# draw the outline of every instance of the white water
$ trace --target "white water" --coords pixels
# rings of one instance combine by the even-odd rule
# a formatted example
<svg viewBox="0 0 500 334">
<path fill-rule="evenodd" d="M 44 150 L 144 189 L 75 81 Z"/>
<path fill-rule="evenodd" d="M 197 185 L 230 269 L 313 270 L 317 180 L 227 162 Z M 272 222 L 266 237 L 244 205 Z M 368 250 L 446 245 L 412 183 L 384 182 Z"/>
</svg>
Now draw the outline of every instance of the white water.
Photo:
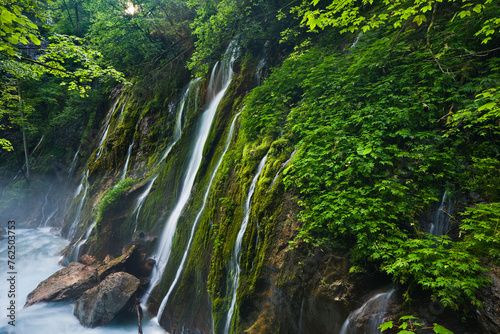
<svg viewBox="0 0 500 334">
<path fill-rule="evenodd" d="M 154 257 L 157 264 L 153 270 L 149 287 L 144 299 L 143 304 L 145 305 L 150 294 L 155 286 L 159 283 L 169 259 L 174 236 L 178 221 L 190 197 L 198 169 L 201 163 L 203 151 L 217 108 L 225 93 L 231 81 L 233 74 L 232 67 L 236 54 L 236 46 L 233 41 L 228 48 L 225 55 L 226 59 L 222 64 L 221 70 L 212 72 L 208 89 L 209 96 L 213 96 L 207 108 L 201 117 L 199 130 L 195 138 L 194 149 L 189 159 L 186 170 L 179 197 L 165 225 L 159 241 L 159 245 Z M 216 84 L 220 82 L 220 86 Z"/>
<path fill-rule="evenodd" d="M 167 147 L 160 160 L 156 163 L 155 168 L 159 166 L 159 164 L 165 160 L 169 154 L 173 146 L 176 144 L 180 137 L 183 129 L 182 124 L 182 120 L 185 109 L 187 109 L 186 102 L 189 98 L 192 91 L 193 87 L 197 87 L 196 93 L 199 88 L 197 84 L 200 80 L 200 78 L 196 78 L 189 83 L 184 92 L 181 99 L 177 113 L 175 126 L 174 131 L 173 140 Z M 131 214 L 135 214 L 135 224 L 134 233 L 137 230 L 138 218 L 142 207 L 151 190 L 154 183 L 159 175 L 160 171 L 159 169 L 154 175 L 148 182 L 148 184 L 145 190 L 137 199 L 135 207 Z"/>
<path fill-rule="evenodd" d="M 88 239 L 89 238 L 92 231 L 96 224 L 96 222 L 94 222 L 88 229 L 83 239 L 81 238 L 73 248 L 70 254 L 68 261 L 69 263 L 73 262 L 78 261 L 78 260 L 80 256 L 80 251 L 81 247 Z"/>
<path fill-rule="evenodd" d="M 202 205 L 193 223 L 190 236 L 186 248 L 179 266 L 174 279 L 170 286 L 170 287 L 159 308 L 157 315 L 160 319 L 167 304 L 169 298 L 173 290 L 177 283 L 184 268 L 185 263 L 196 228 L 199 221 L 206 205 L 206 204 L 212 183 L 226 153 L 230 145 L 232 138 L 236 121 L 241 112 L 240 113 L 236 114 L 231 124 L 229 132 L 226 141 L 226 145 L 223 152 L 220 157 L 212 173 L 211 177 L 204 195 Z"/>
<path fill-rule="evenodd" d="M 83 208 L 86 198 L 89 185 L 88 178 L 89 170 L 87 170 L 82 178 L 82 180 L 81 184 L 78 188 L 75 197 L 79 195 L 81 191 L 82 187 L 84 192 L 78 204 L 74 220 L 71 226 L 70 227 L 68 234 L 68 238 L 71 239 L 73 238 L 77 230 L 80 221 Z"/>
<path fill-rule="evenodd" d="M 101 156 L 104 148 L 103 144 L 107 137 L 111 123 L 111 119 L 116 111 L 116 107 L 120 100 L 119 98 L 118 98 L 115 103 L 114 103 L 110 112 L 109 113 L 106 121 L 105 130 L 102 136 L 98 145 L 98 152 L 96 155 L 95 161 L 97 161 Z"/>
<path fill-rule="evenodd" d="M 133 139 L 131 144 L 130 144 L 128 149 L 126 161 L 124 167 L 120 180 L 126 179 L 125 178 L 128 168 L 128 166 L 132 150 L 134 144 L 134 140 Z"/>
<path fill-rule="evenodd" d="M 388 303 L 392 295 L 397 289 L 393 288 L 386 292 L 376 294 L 362 305 L 360 308 L 350 313 L 343 325 L 340 331 L 340 334 L 378 334 L 382 332 L 378 328 L 384 321 L 384 317 L 386 316 Z M 358 327 L 360 321 L 366 320 L 366 317 L 370 319 L 368 323 L 364 322 L 365 326 Z M 364 315 L 368 312 L 368 315 Z"/>
<path fill-rule="evenodd" d="M 58 263 L 61 259 L 59 252 L 67 245 L 68 241 L 49 232 L 50 228 L 40 228 L 36 229 L 16 229 L 16 267 L 17 271 L 16 290 L 16 317 L 15 328 L 7 324 L 10 319 L 6 318 L 6 309 L 11 300 L 7 298 L 8 284 L 0 283 L 0 309 L 5 310 L 0 313 L 0 333 L 11 334 L 132 334 L 138 333 L 137 320 L 135 314 L 130 317 L 130 322 L 123 324 L 113 322 L 110 326 L 92 329 L 82 327 L 77 319 L 73 314 L 74 307 L 72 302 L 62 303 L 40 303 L 27 308 L 23 308 L 27 295 L 42 281 L 61 268 Z M 143 329 L 145 334 L 165 334 L 166 332 L 150 319 L 143 319 Z M 7 240 L 0 240 L 0 258 L 7 259 Z M 6 283 L 7 261 L 0 261 L 0 269 L 2 273 L 2 281 Z"/>
<path fill-rule="evenodd" d="M 261 85 L 263 70 L 264 68 L 267 64 L 267 59 L 266 61 L 267 55 L 267 50 L 269 46 L 269 41 L 266 41 L 263 48 L 262 53 L 262 57 L 258 64 L 256 68 L 255 74 L 254 74 L 257 86 Z"/>
<path fill-rule="evenodd" d="M 244 210 L 244 213 L 241 226 L 237 236 L 229 269 L 229 273 L 233 275 L 233 282 L 230 289 L 227 291 L 232 291 L 232 297 L 230 307 L 227 316 L 224 333 L 229 333 L 230 331 L 232 320 L 234 316 L 236 303 L 237 290 L 239 283 L 239 278 L 241 271 L 240 265 L 239 265 L 241 258 L 241 250 L 243 238 L 248 224 L 251 211 L 251 203 L 256 184 L 265 164 L 267 157 L 267 153 L 257 167 L 256 173 L 252 181 L 247 195 L 247 199 Z"/>
<path fill-rule="evenodd" d="M 70 180 L 73 174 L 76 167 L 77 162 L 78 158 L 79 150 L 80 152 L 80 146 L 74 156 L 69 168 L 68 175 L 68 180 Z"/>
<path fill-rule="evenodd" d="M 42 207 L 41 212 L 42 216 L 40 221 L 39 226 L 42 226 L 45 221 L 45 209 L 48 204 L 48 197 L 52 188 L 53 184 L 52 183 L 49 187 L 47 194 L 45 196 L 44 201 L 44 205 Z"/>
<path fill-rule="evenodd" d="M 447 192 L 445 191 L 438 209 L 437 210 L 433 221 L 430 226 L 430 230 L 429 233 L 436 236 L 446 235 L 449 225 L 449 213 L 451 210 L 451 198 L 447 198 Z"/>
<path fill-rule="evenodd" d="M 291 154 L 288 160 L 287 160 L 283 163 L 282 164 L 274 178 L 270 186 L 269 185 L 269 189 L 272 188 L 276 181 L 280 173 L 288 164 L 291 161 L 297 150 L 297 148 L 294 148 L 294 150 Z"/>
</svg>

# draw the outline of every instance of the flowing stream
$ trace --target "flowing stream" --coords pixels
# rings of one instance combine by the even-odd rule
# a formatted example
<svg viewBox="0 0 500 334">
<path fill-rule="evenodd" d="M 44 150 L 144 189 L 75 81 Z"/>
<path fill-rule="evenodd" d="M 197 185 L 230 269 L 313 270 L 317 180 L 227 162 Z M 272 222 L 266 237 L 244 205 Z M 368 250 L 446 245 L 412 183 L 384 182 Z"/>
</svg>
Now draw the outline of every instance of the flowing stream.
<svg viewBox="0 0 500 334">
<path fill-rule="evenodd" d="M 384 321 L 391 296 L 397 289 L 392 288 L 388 291 L 376 294 L 368 300 L 359 308 L 349 314 L 340 331 L 340 334 L 378 334 L 382 332 L 378 328 Z"/>
<path fill-rule="evenodd" d="M 251 182 L 247 196 L 247 200 L 245 204 L 244 213 L 241 226 L 236 239 L 230 264 L 228 271 L 232 277 L 232 280 L 228 278 L 228 282 L 232 282 L 228 291 L 232 291 L 232 295 L 230 307 L 227 316 L 224 333 L 228 334 L 230 331 L 232 320 L 234 316 L 236 303 L 237 290 L 239 283 L 239 278 L 241 271 L 240 264 L 242 250 L 241 250 L 243 238 L 248 224 L 251 210 L 252 197 L 255 190 L 256 184 L 265 164 L 267 157 L 267 153 L 259 163 L 254 177 Z"/>
<path fill-rule="evenodd" d="M 206 205 L 206 204 L 212 183 L 226 153 L 230 145 L 233 134 L 236 121 L 241 112 L 236 114 L 231 124 L 229 132 L 226 140 L 226 144 L 224 150 L 219 159 L 212 173 L 211 177 L 204 195 L 202 205 L 196 216 L 192 226 L 191 232 L 186 249 L 183 255 L 182 259 L 178 268 L 174 279 L 170 286 L 168 291 L 161 304 L 158 311 L 157 317 L 160 318 L 167 304 L 169 298 L 171 294 L 179 279 L 184 267 L 190 247 L 192 241 L 196 230 L 197 225 Z"/>
<path fill-rule="evenodd" d="M 183 127 L 182 123 L 183 115 L 188 106 L 187 103 L 193 91 L 193 87 L 199 87 L 197 85 L 201 78 L 196 78 L 189 83 L 184 92 L 181 99 L 177 112 L 173 138 L 172 142 L 168 145 L 160 160 L 156 163 L 155 168 L 156 168 L 166 159 L 170 152 L 172 148 L 178 141 L 182 133 Z M 154 175 L 148 182 L 145 191 L 137 198 L 134 210 L 132 212 L 135 216 L 135 224 L 134 233 L 137 229 L 138 218 L 142 207 L 151 190 L 153 185 L 159 174 L 161 170 L 158 170 Z M 195 108 L 197 108 L 197 99 L 195 96 Z M 198 91 L 198 88 L 194 91 L 196 95 Z"/>
<path fill-rule="evenodd" d="M 449 227 L 449 213 L 451 210 L 452 203 L 451 199 L 447 195 L 447 190 L 443 194 L 440 205 L 436 211 L 433 221 L 430 225 L 430 229 L 429 233 L 435 236 L 440 236 L 446 234 Z"/>
<path fill-rule="evenodd" d="M 59 252 L 68 245 L 68 241 L 49 232 L 51 228 L 39 228 L 37 229 L 16 229 L 16 267 L 17 271 L 16 292 L 16 317 L 15 328 L 6 322 L 11 320 L 6 317 L 6 312 L 2 312 L 0 316 L 0 333 L 11 334 L 32 334 L 36 333 L 73 334 L 138 334 L 137 317 L 131 317 L 125 323 L 114 321 L 109 326 L 91 329 L 81 326 L 78 320 L 73 314 L 73 302 L 47 303 L 36 304 L 27 308 L 23 308 L 27 295 L 42 281 L 63 267 L 57 264 L 61 259 Z M 165 334 L 165 331 L 149 318 L 144 318 L 143 323 L 143 330 L 145 334 Z M 5 310 L 10 302 L 7 298 L 8 290 L 8 285 L 3 283 L 0 286 L 0 307 Z M 7 242 L 3 239 L 0 243 L 0 258 L 7 259 Z M 7 266 L 7 261 L 0 261 L 0 269 L 4 274 L 8 271 Z"/>
<path fill-rule="evenodd" d="M 104 148 L 103 144 L 107 137 L 111 123 L 111 120 L 116 111 L 116 107 L 118 104 L 120 100 L 120 98 L 119 97 L 113 105 L 108 117 L 107 118 L 104 132 L 102 136 L 98 145 L 98 152 L 96 155 L 95 161 L 97 161 L 101 156 Z M 123 107 L 121 110 L 123 111 Z"/>
<path fill-rule="evenodd" d="M 75 197 L 79 195 L 81 192 L 83 187 L 83 194 L 77 206 L 77 209 L 74 220 L 71 226 L 70 227 L 68 234 L 68 239 L 72 239 L 76 233 L 81 217 L 83 208 L 86 198 L 89 185 L 88 178 L 89 170 L 85 170 L 87 171 L 83 175 L 81 183 L 77 190 Z"/>
<path fill-rule="evenodd" d="M 194 148 L 189 159 L 185 172 L 183 173 L 184 177 L 179 197 L 170 215 L 165 224 L 164 229 L 160 237 L 158 248 L 154 257 L 157 264 L 153 270 L 151 277 L 151 282 L 143 302 L 145 305 L 154 287 L 159 283 L 169 259 L 172 245 L 178 221 L 191 195 L 198 169 L 201 163 L 203 151 L 217 108 L 224 95 L 231 81 L 233 74 L 232 66 L 237 54 L 236 42 L 232 42 L 228 48 L 221 66 L 213 69 L 208 89 L 209 101 L 208 107 L 203 113 L 200 120 L 200 127 L 194 139 Z"/>
</svg>

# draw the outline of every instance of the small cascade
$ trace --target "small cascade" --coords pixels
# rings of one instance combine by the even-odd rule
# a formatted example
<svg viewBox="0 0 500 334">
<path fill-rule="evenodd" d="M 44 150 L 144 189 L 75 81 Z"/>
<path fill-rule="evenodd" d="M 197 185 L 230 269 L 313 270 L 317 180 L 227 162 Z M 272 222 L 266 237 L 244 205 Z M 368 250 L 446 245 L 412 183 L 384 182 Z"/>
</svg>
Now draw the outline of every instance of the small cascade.
<svg viewBox="0 0 500 334">
<path fill-rule="evenodd" d="M 185 172 L 183 173 L 184 177 L 179 195 L 175 205 L 168 218 L 163 231 L 159 240 L 159 245 L 155 257 L 157 265 L 153 271 L 150 284 L 146 296 L 145 304 L 154 287 L 159 283 L 168 262 L 175 233 L 178 221 L 185 206 L 190 198 L 197 172 L 202 160 L 203 151 L 217 108 L 225 93 L 231 81 L 233 74 L 232 66 L 237 55 L 237 47 L 234 41 L 229 46 L 225 54 L 220 70 L 213 71 L 208 88 L 209 103 L 207 108 L 202 115 L 199 124 L 199 129 L 194 140 L 194 149 L 189 158 Z"/>
<path fill-rule="evenodd" d="M 47 207 L 48 203 L 48 197 L 51 191 L 53 185 L 52 183 L 49 187 L 47 194 L 45 196 L 44 200 L 44 204 L 42 207 L 41 212 L 42 216 L 40 221 L 39 226 L 43 226 L 43 224 L 45 221 L 45 208 Z"/>
<path fill-rule="evenodd" d="M 48 222 L 51 221 L 51 220 L 59 210 L 59 205 L 57 200 L 56 203 L 56 208 L 50 213 L 46 219 L 43 224 L 43 226 L 47 226 Z"/>
<path fill-rule="evenodd" d="M 132 150 L 134 144 L 134 140 L 132 140 L 131 144 L 130 144 L 128 149 L 127 156 L 124 167 L 122 174 L 120 178 L 120 180 L 126 179 L 125 178 L 128 168 L 128 166 Z"/>
<path fill-rule="evenodd" d="M 213 171 L 209 182 L 204 195 L 202 205 L 196 216 L 192 226 L 191 233 L 186 248 L 179 266 L 174 279 L 170 286 L 170 287 L 159 308 L 157 316 L 159 319 L 163 313 L 164 309 L 173 290 L 176 285 L 179 278 L 184 268 L 185 263 L 196 229 L 198 223 L 205 208 L 209 193 L 210 193 L 210 189 L 216 174 L 229 147 L 231 142 L 236 122 L 237 119 L 241 112 L 235 115 L 231 124 L 229 132 L 226 140 L 226 144 L 224 150 L 221 155 Z"/>
<path fill-rule="evenodd" d="M 70 227 L 68 234 L 68 238 L 71 239 L 73 238 L 77 230 L 80 221 L 83 208 L 86 198 L 89 185 L 88 180 L 88 178 L 89 170 L 86 170 L 83 177 L 80 185 L 77 190 L 75 197 L 77 197 L 81 192 L 83 188 L 83 194 L 78 204 L 77 209 L 74 220 L 71 226 Z"/>
<path fill-rule="evenodd" d="M 173 146 L 176 144 L 180 137 L 183 129 L 182 124 L 183 115 L 187 106 L 186 102 L 188 101 L 193 91 L 193 88 L 196 87 L 196 94 L 199 88 L 198 82 L 200 81 L 200 78 L 196 78 L 189 83 L 184 92 L 181 99 L 177 113 L 175 126 L 174 131 L 173 140 L 167 147 L 160 160 L 156 163 L 155 167 L 156 167 L 167 158 Z M 158 170 L 150 180 L 149 180 L 145 190 L 137 199 L 135 207 L 132 213 L 135 214 L 135 224 L 134 233 L 137 229 L 138 218 L 142 207 L 146 199 L 149 194 L 156 179 L 159 175 L 160 171 Z M 168 106 L 172 111 L 175 105 L 173 104 Z M 196 104 L 196 98 L 195 101 Z"/>
<path fill-rule="evenodd" d="M 269 185 L 269 189 L 271 189 L 275 183 L 280 173 L 288 164 L 291 161 L 295 154 L 297 150 L 297 148 L 294 148 L 294 150 L 291 154 L 288 160 L 287 160 L 283 163 L 282 164 L 274 178 L 270 186 Z"/>
<path fill-rule="evenodd" d="M 69 168 L 68 173 L 68 180 L 70 180 L 71 179 L 74 172 L 75 171 L 78 159 L 78 155 L 80 150 L 80 146 L 74 156 Z"/>
<path fill-rule="evenodd" d="M 242 223 L 235 242 L 232 258 L 229 266 L 228 271 L 232 277 L 232 281 L 228 278 L 229 288 L 227 291 L 232 291 L 232 297 L 230 307 L 227 315 L 226 324 L 224 329 L 224 333 L 229 333 L 230 331 L 232 320 L 234 316 L 236 303 L 237 291 L 241 269 L 239 264 L 241 259 L 242 245 L 243 238 L 249 221 L 251 210 L 252 198 L 255 190 L 256 184 L 265 164 L 267 157 L 267 153 L 259 163 L 254 177 L 251 182 L 247 196 L 247 200 L 245 205 Z"/>
<path fill-rule="evenodd" d="M 358 309 L 350 313 L 343 325 L 340 331 L 340 334 L 378 334 L 382 332 L 378 328 L 384 321 L 387 311 L 390 299 L 392 295 L 397 289 L 393 288 L 388 291 L 376 294 L 367 301 Z"/>
<path fill-rule="evenodd" d="M 355 39 L 350 47 L 350 49 L 354 48 L 357 44 L 358 43 L 360 38 L 363 34 L 364 33 L 360 33 Z"/>
<path fill-rule="evenodd" d="M 267 50 L 269 46 L 269 41 L 266 41 L 263 48 L 262 53 L 262 57 L 258 64 L 256 68 L 255 74 L 254 74 L 257 86 L 260 86 L 262 82 L 263 71 L 265 67 L 267 64 Z"/>
<path fill-rule="evenodd" d="M 435 236 L 439 236 L 444 235 L 447 233 L 449 226 L 449 213 L 451 210 L 452 203 L 451 198 L 448 198 L 446 190 L 443 194 L 440 205 L 436 211 L 433 221 L 430 225 L 429 233 Z"/>
<path fill-rule="evenodd" d="M 111 123 L 111 120 L 116 111 L 116 107 L 120 101 L 119 97 L 113 105 L 111 110 L 108 115 L 105 125 L 105 129 L 98 145 L 98 152 L 96 155 L 95 161 L 97 161 L 101 156 L 104 148 L 103 144 L 107 137 Z"/>
<path fill-rule="evenodd" d="M 80 250 L 82 246 L 88 239 L 89 238 L 92 231 L 96 224 L 96 222 L 94 222 L 88 229 L 83 239 L 81 237 L 80 239 L 73 248 L 68 258 L 68 263 L 74 262 L 78 261 L 78 260 L 80 256 Z"/>
</svg>

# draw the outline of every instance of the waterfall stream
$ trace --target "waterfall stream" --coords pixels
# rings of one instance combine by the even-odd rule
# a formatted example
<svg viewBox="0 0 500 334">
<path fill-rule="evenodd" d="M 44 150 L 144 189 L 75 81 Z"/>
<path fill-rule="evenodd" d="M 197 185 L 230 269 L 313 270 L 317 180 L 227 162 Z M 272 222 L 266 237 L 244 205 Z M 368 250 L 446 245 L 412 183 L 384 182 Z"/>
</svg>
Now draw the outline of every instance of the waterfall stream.
<svg viewBox="0 0 500 334">
<path fill-rule="evenodd" d="M 48 197 L 51 191 L 53 185 L 52 183 L 49 187 L 48 191 L 44 198 L 44 203 L 41 210 L 41 214 L 42 216 L 40 221 L 39 226 L 42 226 L 45 221 L 45 209 L 48 204 Z"/>
<path fill-rule="evenodd" d="M 435 236 L 440 236 L 446 234 L 449 227 L 449 213 L 451 210 L 452 203 L 451 199 L 447 195 L 447 190 L 443 194 L 440 204 L 436 211 L 434 218 L 431 224 L 430 223 L 430 228 L 429 233 Z"/>
<path fill-rule="evenodd" d="M 95 161 L 96 161 L 101 157 L 103 150 L 104 146 L 103 145 L 107 137 L 107 135 L 109 131 L 111 123 L 111 120 L 116 111 L 116 107 L 120 101 L 119 97 L 113 105 L 109 113 L 108 114 L 106 122 L 105 129 L 98 145 L 98 152 L 96 155 Z M 121 110 L 123 111 L 123 107 Z"/>
<path fill-rule="evenodd" d="M 196 87 L 195 94 L 197 94 L 198 90 L 198 82 L 200 81 L 200 77 L 190 81 L 183 94 L 177 111 L 176 117 L 176 121 L 174 129 L 173 140 L 167 147 L 161 157 L 159 161 L 156 163 L 155 168 L 159 166 L 168 156 L 172 148 L 177 142 L 181 136 L 183 128 L 182 123 L 183 115 L 188 107 L 186 103 L 189 99 L 193 91 L 193 88 Z M 135 225 L 134 232 L 136 232 L 139 215 L 142 207 L 151 190 L 154 183 L 159 175 L 160 171 L 159 169 L 148 182 L 145 191 L 137 198 L 135 206 L 132 212 L 135 216 Z M 197 108 L 197 99 L 195 96 L 195 108 Z"/>
<path fill-rule="evenodd" d="M 81 192 L 83 187 L 83 194 L 79 202 L 78 201 L 77 209 L 74 220 L 71 226 L 70 227 L 68 234 L 68 239 L 72 239 L 76 233 L 81 217 L 83 208 L 86 198 L 89 185 L 88 178 L 89 170 L 85 170 L 87 171 L 83 175 L 81 183 L 77 190 L 75 197 L 79 195 Z"/>
<path fill-rule="evenodd" d="M 208 88 L 209 102 L 208 106 L 201 116 L 199 129 L 194 139 L 194 148 L 189 159 L 185 172 L 183 173 L 184 177 L 178 199 L 167 220 L 159 240 L 159 245 L 154 257 L 157 264 L 153 270 L 149 287 L 143 303 L 145 304 L 154 287 L 159 283 L 169 259 L 174 236 L 179 219 L 191 195 L 198 169 L 201 163 L 203 151 L 217 108 L 225 93 L 231 81 L 233 74 L 232 66 L 237 54 L 236 42 L 232 42 L 229 46 L 225 54 L 224 60 L 219 68 L 213 70 Z"/>
<path fill-rule="evenodd" d="M 226 140 L 226 144 L 224 150 L 221 155 L 212 173 L 211 177 L 204 195 L 202 205 L 196 216 L 192 226 L 191 233 L 186 248 L 179 266 L 174 279 L 170 286 L 168 291 L 161 304 L 158 311 L 157 317 L 160 318 L 163 313 L 164 309 L 173 290 L 176 285 L 179 278 L 183 270 L 194 234 L 196 230 L 196 227 L 200 219 L 206 205 L 206 204 L 212 183 L 226 153 L 230 145 L 235 127 L 236 121 L 241 112 L 235 115 L 231 124 L 229 132 Z"/>
<path fill-rule="evenodd" d="M 231 302 L 227 316 L 224 333 L 229 333 L 230 331 L 232 320 L 234 316 L 236 303 L 237 290 L 239 283 L 239 278 L 241 270 L 240 266 L 242 241 L 248 224 L 251 210 L 251 203 L 256 184 L 265 164 L 267 157 L 267 153 L 259 163 L 254 177 L 251 182 L 247 196 L 247 200 L 245 204 L 244 213 L 240 229 L 236 238 L 232 257 L 228 271 L 232 277 L 232 281 L 229 291 L 232 291 L 232 295 Z M 231 282 L 229 278 L 227 282 Z"/>
<path fill-rule="evenodd" d="M 71 180 L 73 174 L 76 168 L 76 165 L 78 160 L 78 156 L 80 149 L 80 147 L 79 147 L 76 152 L 73 158 L 68 171 L 68 180 Z"/>
<path fill-rule="evenodd" d="M 378 328 L 384 321 L 387 312 L 389 301 L 392 295 L 397 289 L 392 288 L 388 291 L 376 294 L 365 302 L 361 307 L 349 314 L 340 331 L 340 334 L 378 334 L 382 332 Z"/>
</svg>

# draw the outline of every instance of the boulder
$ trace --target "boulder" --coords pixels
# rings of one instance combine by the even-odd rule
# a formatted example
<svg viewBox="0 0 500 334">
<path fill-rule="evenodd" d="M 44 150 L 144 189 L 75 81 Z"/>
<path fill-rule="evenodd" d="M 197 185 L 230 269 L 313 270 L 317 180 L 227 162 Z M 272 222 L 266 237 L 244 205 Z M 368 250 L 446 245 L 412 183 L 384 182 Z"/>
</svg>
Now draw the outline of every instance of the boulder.
<svg viewBox="0 0 500 334">
<path fill-rule="evenodd" d="M 87 290 L 94 287 L 108 276 L 113 273 L 124 271 L 135 271 L 142 264 L 138 263 L 140 255 L 134 245 L 128 252 L 104 265 L 99 266 L 95 265 L 90 265 L 79 262 L 73 262 L 66 267 L 60 270 L 41 283 L 28 295 L 25 307 L 29 306 L 36 303 L 48 301 L 61 301 L 77 299 Z"/>
<path fill-rule="evenodd" d="M 74 313 L 82 325 L 89 328 L 108 325 L 114 319 L 116 315 L 127 308 L 133 301 L 135 293 L 139 285 L 139 279 L 125 272 L 118 272 L 109 275 L 97 286 L 85 292 L 75 303 Z"/>
</svg>

